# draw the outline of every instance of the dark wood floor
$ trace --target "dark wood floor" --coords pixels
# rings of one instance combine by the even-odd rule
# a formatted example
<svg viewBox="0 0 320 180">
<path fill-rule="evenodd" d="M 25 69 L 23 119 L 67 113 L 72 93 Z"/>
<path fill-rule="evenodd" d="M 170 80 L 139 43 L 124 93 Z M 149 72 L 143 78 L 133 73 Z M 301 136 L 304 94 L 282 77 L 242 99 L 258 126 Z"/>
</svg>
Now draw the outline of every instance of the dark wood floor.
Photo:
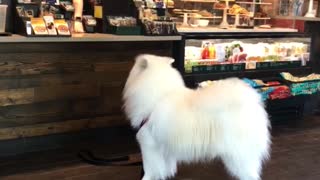
<svg viewBox="0 0 320 180">
<path fill-rule="evenodd" d="M 0 179 L 5 180 L 45 180 L 47 179 L 72 180 L 138 180 L 139 178 L 141 167 L 116 167 L 94 166 L 81 162 L 77 156 L 77 148 L 67 148 L 63 149 L 37 153 L 32 153 L 22 156 L 8 157 L 0 159 Z M 280 125 L 273 127 L 273 134 L 272 158 L 265 166 L 263 173 L 263 180 L 320 180 L 320 116 L 313 116 L 297 123 Z M 180 167 L 176 180 L 210 180 L 214 179 L 221 180 L 229 180 L 233 179 L 227 175 L 222 164 L 218 161 L 208 164 L 192 165 Z M 95 150 L 95 153 L 101 156 L 108 156 L 116 154 L 134 153 L 138 151 L 135 142 L 132 138 L 122 137 L 122 140 L 116 140 L 111 144 L 88 144 L 87 146 Z"/>
</svg>

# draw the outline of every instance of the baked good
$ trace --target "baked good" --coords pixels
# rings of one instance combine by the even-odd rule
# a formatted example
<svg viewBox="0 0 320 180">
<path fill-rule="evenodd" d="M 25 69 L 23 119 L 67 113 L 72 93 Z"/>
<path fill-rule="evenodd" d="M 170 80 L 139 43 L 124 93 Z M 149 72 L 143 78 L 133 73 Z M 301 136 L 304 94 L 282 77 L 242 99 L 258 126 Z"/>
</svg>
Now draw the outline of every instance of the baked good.
<svg viewBox="0 0 320 180">
<path fill-rule="evenodd" d="M 234 15 L 238 14 L 242 14 L 247 15 L 249 14 L 249 11 L 244 8 L 243 8 L 240 6 L 236 4 L 235 4 L 229 9 L 229 13 Z"/>
<path fill-rule="evenodd" d="M 213 8 L 216 9 L 222 9 L 226 8 L 226 5 L 224 3 L 218 2 L 216 3 L 214 3 Z"/>
<path fill-rule="evenodd" d="M 197 13 L 190 13 L 190 17 L 195 18 L 201 18 L 203 16 Z"/>
<path fill-rule="evenodd" d="M 197 13 L 204 17 L 211 17 L 214 15 L 212 14 L 206 10 L 201 10 L 203 11 L 200 11 Z"/>
<path fill-rule="evenodd" d="M 166 0 L 165 2 L 167 7 L 174 7 L 174 1 L 172 0 Z"/>
</svg>

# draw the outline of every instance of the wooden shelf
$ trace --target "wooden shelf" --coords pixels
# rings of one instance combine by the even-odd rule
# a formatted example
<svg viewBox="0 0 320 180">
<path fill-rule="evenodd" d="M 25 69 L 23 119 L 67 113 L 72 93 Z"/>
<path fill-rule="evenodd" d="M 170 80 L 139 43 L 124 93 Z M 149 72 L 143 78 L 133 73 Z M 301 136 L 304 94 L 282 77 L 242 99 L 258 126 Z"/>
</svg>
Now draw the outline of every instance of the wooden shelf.
<svg viewBox="0 0 320 180">
<path fill-rule="evenodd" d="M 198 17 L 188 16 L 188 18 L 201 19 L 220 19 L 223 17 L 221 16 L 217 16 L 205 17 L 201 16 L 203 17 Z M 179 17 L 181 18 L 184 17 L 180 15 Z"/>
<path fill-rule="evenodd" d="M 254 17 L 255 20 L 268 20 L 272 18 L 269 17 Z"/>
<path fill-rule="evenodd" d="M 234 16 L 236 16 L 236 14 L 228 13 L 227 14 L 227 15 Z M 249 14 L 238 14 L 241 16 L 249 16 Z"/>
<path fill-rule="evenodd" d="M 272 3 L 260 2 L 246 2 L 240 1 L 236 1 L 236 3 L 241 4 L 254 4 L 267 5 L 272 5 Z"/>
<path fill-rule="evenodd" d="M 253 19 L 258 20 L 268 20 L 272 18 L 270 17 L 253 17 Z M 232 14 L 227 14 L 229 15 L 233 18 L 235 18 L 236 15 Z M 249 15 L 241 14 L 239 15 L 242 16 L 247 16 Z"/>
<path fill-rule="evenodd" d="M 215 3 L 220 1 L 217 0 L 180 0 L 183 2 L 193 2 L 206 3 Z"/>
<path fill-rule="evenodd" d="M 215 16 L 211 17 L 202 17 L 199 19 L 221 19 L 223 17 L 221 16 Z"/>
</svg>

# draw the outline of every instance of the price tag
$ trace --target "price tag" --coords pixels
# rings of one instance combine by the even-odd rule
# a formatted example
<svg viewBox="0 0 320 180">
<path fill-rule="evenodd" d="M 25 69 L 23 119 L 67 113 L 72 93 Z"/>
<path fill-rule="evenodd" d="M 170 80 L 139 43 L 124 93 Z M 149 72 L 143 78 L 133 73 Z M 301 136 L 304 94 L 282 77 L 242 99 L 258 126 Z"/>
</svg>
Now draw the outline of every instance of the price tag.
<svg viewBox="0 0 320 180">
<path fill-rule="evenodd" d="M 256 61 L 248 61 L 250 62 L 246 62 L 246 69 L 256 69 Z"/>
</svg>

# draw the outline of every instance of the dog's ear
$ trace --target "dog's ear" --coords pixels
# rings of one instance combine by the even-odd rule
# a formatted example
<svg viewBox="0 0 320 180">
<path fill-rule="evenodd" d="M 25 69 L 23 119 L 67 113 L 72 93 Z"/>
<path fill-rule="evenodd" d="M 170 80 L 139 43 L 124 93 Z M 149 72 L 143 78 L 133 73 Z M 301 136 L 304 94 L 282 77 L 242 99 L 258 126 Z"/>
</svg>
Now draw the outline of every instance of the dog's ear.
<svg viewBox="0 0 320 180">
<path fill-rule="evenodd" d="M 142 54 L 144 55 L 140 55 L 136 57 L 135 61 L 140 68 L 141 70 L 142 68 L 142 70 L 147 68 L 148 66 L 148 55 Z"/>
<path fill-rule="evenodd" d="M 168 63 L 168 64 L 172 64 L 175 60 L 172 58 L 168 57 L 166 58 Z"/>
</svg>

